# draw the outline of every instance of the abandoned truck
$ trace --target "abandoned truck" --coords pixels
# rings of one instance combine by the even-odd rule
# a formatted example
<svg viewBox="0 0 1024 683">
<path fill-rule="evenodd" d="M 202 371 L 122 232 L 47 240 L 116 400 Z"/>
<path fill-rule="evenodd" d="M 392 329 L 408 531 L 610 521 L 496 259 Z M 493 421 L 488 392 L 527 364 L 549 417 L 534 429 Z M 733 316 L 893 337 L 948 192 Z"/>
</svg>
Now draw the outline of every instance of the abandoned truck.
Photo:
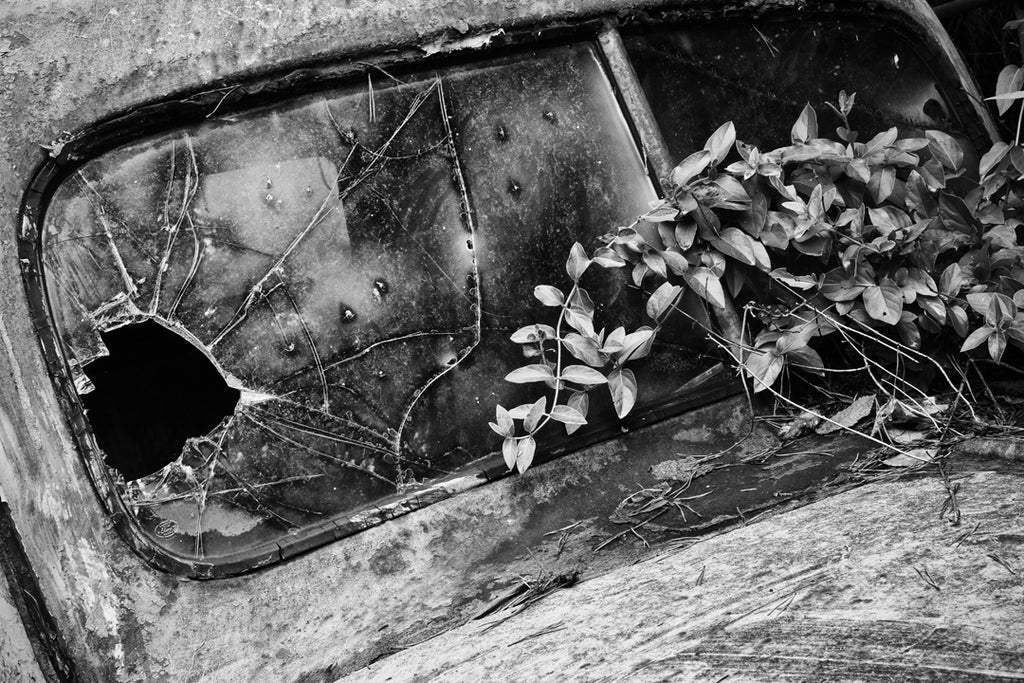
<svg viewBox="0 0 1024 683">
<path fill-rule="evenodd" d="M 731 118 L 749 142 L 772 146 L 804 106 L 856 90 L 859 128 L 942 129 L 972 155 L 991 144 L 996 130 L 970 77 L 926 3 L 907 0 L 708 2 L 687 1 L 418 2 L 172 3 L 38 2 L 0 7 L 0 97 L 4 299 L 0 307 L 0 681 L 332 681 L 337 679 L 626 678 L 778 678 L 1020 677 L 1020 583 L 970 569 L 985 549 L 932 557 L 967 586 L 950 600 L 894 566 L 948 532 L 911 513 L 931 494 L 927 484 L 883 483 L 754 522 L 751 517 L 810 490 L 836 472 L 817 453 L 799 452 L 771 471 L 739 468 L 716 491 L 697 489 L 690 522 L 650 530 L 676 550 L 653 561 L 641 534 L 623 536 L 613 513 L 638 486 L 651 486 L 680 451 L 711 452 L 741 440 L 749 422 L 744 399 L 699 331 L 682 325 L 636 369 L 645 387 L 633 416 L 619 422 L 610 405 L 592 405 L 590 424 L 571 435 L 548 433 L 530 473 L 511 478 L 488 422 L 497 403 L 520 403 L 519 388 L 501 380 L 522 354 L 507 336 L 533 315 L 532 286 L 560 280 L 567 250 L 639 215 L 663 192 L 662 179 L 720 123 Z M 1024 494 L 1014 474 L 982 467 L 963 476 L 979 492 L 979 519 L 1020 519 Z M 608 326 L 637 323 L 639 291 L 614 277 L 598 285 Z M 513 620 L 495 613 L 525 588 L 568 586 L 583 581 Z M 699 545 L 671 545 L 671 538 L 724 531 Z M 835 438 L 817 451 L 856 448 Z"/>
</svg>

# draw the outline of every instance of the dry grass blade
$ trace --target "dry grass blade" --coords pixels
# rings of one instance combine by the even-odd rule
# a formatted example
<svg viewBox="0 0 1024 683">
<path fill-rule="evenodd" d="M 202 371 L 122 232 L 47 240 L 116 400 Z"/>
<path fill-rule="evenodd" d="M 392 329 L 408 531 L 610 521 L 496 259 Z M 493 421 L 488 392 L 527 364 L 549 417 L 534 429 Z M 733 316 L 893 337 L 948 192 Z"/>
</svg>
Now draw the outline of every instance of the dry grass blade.
<svg viewBox="0 0 1024 683">
<path fill-rule="evenodd" d="M 510 611 L 508 615 L 487 625 L 484 630 L 489 630 L 506 619 L 524 610 L 539 600 L 557 590 L 573 586 L 578 582 L 580 575 L 578 569 L 570 572 L 553 575 L 542 581 L 531 585 L 525 579 L 521 578 L 521 583 L 497 598 L 472 617 L 472 620 L 478 620 L 502 611 Z"/>
<path fill-rule="evenodd" d="M 915 565 L 913 568 L 918 575 L 929 587 L 937 591 L 941 590 L 939 586 L 930 574 L 926 568 L 919 568 Z"/>
</svg>

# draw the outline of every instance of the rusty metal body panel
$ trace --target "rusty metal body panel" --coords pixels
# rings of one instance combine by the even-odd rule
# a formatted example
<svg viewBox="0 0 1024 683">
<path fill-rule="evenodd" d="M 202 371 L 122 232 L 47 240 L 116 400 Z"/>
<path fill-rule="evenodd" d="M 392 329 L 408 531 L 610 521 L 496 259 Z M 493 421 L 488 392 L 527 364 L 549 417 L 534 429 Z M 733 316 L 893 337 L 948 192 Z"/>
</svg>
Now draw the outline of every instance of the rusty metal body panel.
<svg viewBox="0 0 1024 683">
<path fill-rule="evenodd" d="M 348 2 L 343 5 L 310 0 L 279 5 L 228 0 L 201 3 L 19 0 L 0 7 L 0 225 L 0 288 L 6 295 L 0 303 L 0 498 L 6 503 L 48 608 L 82 681 L 243 680 L 327 681 L 466 617 L 491 597 L 493 576 L 532 571 L 523 540 L 544 536 L 571 500 L 606 498 L 604 520 L 633 483 L 608 481 L 602 473 L 612 465 L 626 478 L 632 449 L 650 454 L 654 441 L 610 442 L 515 480 L 500 481 L 250 575 L 211 582 L 190 581 L 155 569 L 127 546 L 99 504 L 40 353 L 33 317 L 24 295 L 15 239 L 23 193 L 42 155 L 40 145 L 165 97 L 199 92 L 326 62 L 349 62 L 390 51 L 411 56 L 483 46 L 492 32 L 572 23 L 633 11 L 677 9 L 720 18 L 736 12 L 805 11 L 812 3 L 784 0 L 731 3 L 566 1 L 532 2 Z M 744 430 L 743 411 L 734 403 L 673 422 L 660 437 L 668 441 L 700 422 L 714 425 L 699 442 L 728 445 Z M 945 55 L 969 85 L 969 78 L 923 2 L 889 0 L 861 3 L 868 10 L 910 17 L 935 50 Z M 26 654 L 5 594 L 0 590 L 0 623 L 11 640 L 0 640 L 0 677 L 9 675 Z M 598 570 L 633 559 L 632 550 L 590 561 Z M 28 680 L 36 674 L 29 663 L 18 673 Z M 576 558 L 589 554 L 590 545 L 581 541 Z M 995 131 L 986 115 L 979 114 L 991 134 Z"/>
</svg>

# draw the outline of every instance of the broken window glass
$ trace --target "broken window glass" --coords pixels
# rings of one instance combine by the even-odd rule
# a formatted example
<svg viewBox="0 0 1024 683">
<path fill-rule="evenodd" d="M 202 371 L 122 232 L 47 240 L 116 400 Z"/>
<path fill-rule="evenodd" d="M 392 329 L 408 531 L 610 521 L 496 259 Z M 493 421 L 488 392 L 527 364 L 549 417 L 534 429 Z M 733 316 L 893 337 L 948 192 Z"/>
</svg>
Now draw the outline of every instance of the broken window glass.
<svg viewBox="0 0 1024 683">
<path fill-rule="evenodd" d="M 734 120 L 739 138 L 766 151 L 790 143 L 790 128 L 807 102 L 816 109 L 822 134 L 829 135 L 843 122 L 824 103 L 836 101 L 839 92 L 856 93 L 856 105 L 850 118 L 852 128 L 869 137 L 894 125 L 906 130 L 938 129 L 961 135 L 966 131 L 949 105 L 926 61 L 915 49 L 916 42 L 897 30 L 872 19 L 831 16 L 826 19 L 808 18 L 773 21 L 694 24 L 634 29 L 624 37 L 625 46 L 672 155 L 679 159 L 702 146 L 707 135 L 725 121 Z"/>
<path fill-rule="evenodd" d="M 586 243 L 643 212 L 656 195 L 593 46 L 582 44 L 523 53 L 401 78 L 370 69 L 367 80 L 134 142 L 83 164 L 54 194 L 45 215 L 43 257 L 49 303 L 68 366 L 94 433 L 85 450 L 100 446 L 117 493 L 150 545 L 181 561 L 209 563 L 286 542 L 296 533 L 451 473 L 500 446 L 487 426 L 496 404 L 513 405 L 535 398 L 502 377 L 524 360 L 508 334 L 544 314 L 530 296 L 535 284 L 565 285 L 564 258 L 574 240 Z M 680 326 L 639 369 L 648 407 L 671 401 L 683 383 L 709 364 L 691 349 L 702 342 L 692 329 Z M 606 328 L 641 325 L 640 293 L 614 271 L 588 282 Z M 592 423 L 614 424 L 608 398 L 592 407 Z"/>
</svg>

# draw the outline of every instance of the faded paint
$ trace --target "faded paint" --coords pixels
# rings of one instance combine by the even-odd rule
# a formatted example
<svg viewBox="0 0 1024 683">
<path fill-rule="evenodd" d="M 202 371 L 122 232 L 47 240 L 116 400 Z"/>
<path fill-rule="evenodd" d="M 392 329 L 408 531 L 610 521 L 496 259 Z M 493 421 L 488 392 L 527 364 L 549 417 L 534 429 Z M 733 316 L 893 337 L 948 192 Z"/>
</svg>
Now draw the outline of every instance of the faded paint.
<svg viewBox="0 0 1024 683">
<path fill-rule="evenodd" d="M 496 0 L 431 0 L 410 8 L 406 2 L 365 0 L 341 4 L 307 0 L 282 5 L 241 0 L 124 2 L 120 0 L 17 0 L 0 6 L 0 116 L 7 133 L 0 142 L 0 225 L 0 290 L 9 294 L 0 301 L 0 415 L 4 416 L 0 493 L 8 503 L 46 600 L 85 681 L 255 680 L 323 682 L 460 622 L 522 575 L 538 571 L 527 549 L 539 538 L 551 571 L 564 571 L 586 563 L 591 576 L 636 558 L 639 546 L 625 541 L 595 555 L 590 549 L 614 528 L 606 521 L 616 502 L 630 492 L 637 462 L 645 475 L 654 444 L 638 434 L 438 504 L 250 576 L 213 582 L 187 581 L 158 572 L 128 550 L 104 514 L 74 447 L 37 345 L 16 259 L 17 208 L 31 173 L 42 156 L 39 145 L 93 122 L 168 95 L 290 69 L 312 61 L 338 59 L 413 43 L 429 44 L 439 36 L 482 35 L 497 28 L 640 8 L 686 5 L 653 1 L 567 0 L 512 3 Z M 600 593 L 624 580 L 616 574 L 600 584 L 584 583 L 563 595 L 588 595 L 608 612 L 622 614 L 622 643 L 638 643 L 632 634 L 648 616 L 635 601 L 609 601 Z M 898 542 L 901 536 L 859 536 L 848 528 L 807 532 L 825 548 L 841 549 L 844 538 L 871 559 L 871 545 Z M 789 542 L 793 525 L 779 519 L 766 534 L 761 525 L 721 539 L 719 545 Z M 571 630 L 538 637 L 506 652 L 547 643 L 551 652 L 570 659 L 578 645 Z M 625 584 L 671 592 L 684 567 L 669 563 L 659 576 Z M 738 578 L 718 585 L 720 595 L 744 589 L 743 572 L 722 560 L 719 576 Z M 582 503 L 591 504 L 559 553 L 545 533 L 580 520 Z M 402 546 L 401 561 L 381 563 L 385 580 L 370 565 L 375 552 Z M 757 10 L 806 5 L 795 0 L 767 0 L 739 3 Z M 988 605 L 981 591 L 972 600 L 934 605 L 935 610 Z M 3 665 L 25 651 L 20 640 L 0 646 Z M 859 574 L 856 587 L 876 596 L 878 574 Z M 923 3 L 887 0 L 870 5 L 923 11 Z M 1004 581 L 998 588 L 1008 599 L 1019 600 L 1018 589 Z M 778 554 L 773 561 L 799 566 L 800 556 Z M 701 12 L 718 15 L 726 5 L 700 3 Z M 972 656 L 997 656 L 980 641 Z M 908 586 L 906 571 L 892 575 L 893 585 Z M 884 513 L 882 490 L 868 500 Z M 452 664 L 460 646 L 447 639 Z M 691 418 L 711 421 L 714 407 Z M 971 569 L 987 567 L 971 554 Z M 906 633 L 908 645 L 924 631 Z M 938 22 L 926 15 L 925 23 L 934 31 Z M 813 525 L 813 513 L 795 521 Z M 712 553 L 687 558 L 715 561 Z M 548 613 L 536 607 L 525 619 Z M 0 607 L 10 604 L 0 590 Z"/>
<path fill-rule="evenodd" d="M 1024 569 L 1024 548 L 1019 541 L 999 542 L 1000 531 L 1019 530 L 1024 520 L 1024 478 L 1016 468 L 966 472 L 961 478 L 963 522 L 954 528 L 933 515 L 945 494 L 935 477 L 872 484 L 608 574 L 551 595 L 520 613 L 500 612 L 480 622 L 472 622 L 347 676 L 341 681 L 600 680 L 658 681 L 667 680 L 719 681 L 810 680 L 1024 680 L 1024 624 L 1019 617 L 1024 601 L 1024 585 L 1016 571 Z M 942 590 L 932 589 L 918 571 L 929 575 Z"/>
</svg>

